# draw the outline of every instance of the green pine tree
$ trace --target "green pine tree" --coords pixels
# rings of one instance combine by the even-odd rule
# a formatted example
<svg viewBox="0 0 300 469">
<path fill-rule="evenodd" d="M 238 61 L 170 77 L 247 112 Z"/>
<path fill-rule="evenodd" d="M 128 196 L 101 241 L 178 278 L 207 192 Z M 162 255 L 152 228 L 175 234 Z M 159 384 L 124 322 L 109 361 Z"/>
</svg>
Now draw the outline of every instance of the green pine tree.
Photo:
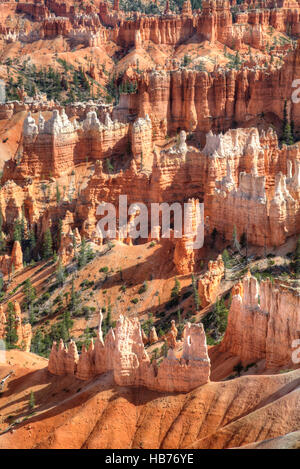
<svg viewBox="0 0 300 469">
<path fill-rule="evenodd" d="M 85 239 L 83 237 L 82 241 L 79 254 L 77 263 L 79 268 L 80 268 L 84 267 L 87 263 L 87 248 Z"/>
<path fill-rule="evenodd" d="M 194 299 L 195 303 L 196 311 L 199 311 L 200 309 L 201 304 L 200 303 L 199 293 L 197 287 L 197 283 L 194 274 L 192 274 L 192 283 Z"/>
<path fill-rule="evenodd" d="M 56 199 L 57 203 L 59 203 L 61 199 L 61 193 L 57 182 L 56 184 Z"/>
<path fill-rule="evenodd" d="M 62 287 L 66 279 L 65 270 L 62 264 L 61 259 L 59 259 L 58 264 L 56 271 L 56 279 L 60 287 Z"/>
<path fill-rule="evenodd" d="M 171 298 L 175 300 L 178 300 L 180 295 L 180 292 L 181 288 L 179 280 L 175 276 L 175 282 L 174 286 L 171 291 Z"/>
<path fill-rule="evenodd" d="M 215 307 L 215 311 L 217 326 L 219 333 L 221 334 L 225 333 L 227 325 L 228 314 L 228 310 L 225 304 L 224 299 L 224 298 L 219 299 L 221 300 L 217 300 Z"/>
<path fill-rule="evenodd" d="M 29 401 L 29 409 L 32 411 L 34 409 L 35 405 L 35 397 L 33 391 L 31 391 Z"/>
<path fill-rule="evenodd" d="M 283 130 L 282 143 L 288 145 L 292 145 L 294 142 L 291 126 L 288 120 L 287 111 L 287 100 L 285 100 L 284 104 L 283 117 L 282 132 Z"/>
<path fill-rule="evenodd" d="M 9 302 L 8 305 L 6 323 L 5 333 L 6 331 L 5 338 L 6 346 L 8 349 L 14 347 L 18 340 L 17 331 L 16 317 L 14 307 L 12 302 Z"/>
<path fill-rule="evenodd" d="M 36 298 L 36 293 L 35 289 L 32 284 L 30 279 L 28 278 L 27 278 L 24 284 L 23 290 L 24 298 L 24 303 L 23 303 L 26 309 L 30 309 L 29 308 L 33 303 Z"/>
<path fill-rule="evenodd" d="M 300 235 L 297 242 L 295 253 L 294 256 L 294 261 L 295 271 L 297 278 L 300 278 Z"/>
<path fill-rule="evenodd" d="M 230 267 L 230 261 L 231 259 L 229 254 L 227 250 L 225 248 L 222 254 L 222 257 L 224 264 L 225 267 L 228 268 Z"/>
<path fill-rule="evenodd" d="M 47 259 L 51 258 L 53 254 L 53 250 L 52 246 L 53 246 L 52 238 L 50 229 L 48 228 L 45 233 L 44 235 L 43 252 L 43 259 L 47 260 Z"/>
</svg>

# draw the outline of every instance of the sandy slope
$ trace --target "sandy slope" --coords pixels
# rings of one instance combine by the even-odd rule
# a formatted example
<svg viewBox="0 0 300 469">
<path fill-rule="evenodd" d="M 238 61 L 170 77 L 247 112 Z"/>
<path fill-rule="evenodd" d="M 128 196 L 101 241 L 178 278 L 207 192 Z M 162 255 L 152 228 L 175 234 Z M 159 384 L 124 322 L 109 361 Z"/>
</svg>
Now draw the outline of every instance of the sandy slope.
<svg viewBox="0 0 300 469">
<path fill-rule="evenodd" d="M 300 370 L 284 374 L 268 376 L 246 376 L 234 380 L 219 382 L 212 382 L 187 394 L 160 394 L 143 389 L 118 387 L 113 384 L 111 374 L 105 374 L 87 383 L 68 377 L 54 377 L 49 374 L 46 367 L 48 361 L 29 353 L 25 354 L 19 351 L 12 351 L 7 354 L 8 363 L 0 368 L 0 377 L 4 376 L 11 368 L 16 372 L 5 387 L 0 404 L 1 432 L 5 431 L 13 421 L 20 420 L 10 430 L 0 435 L 0 448 L 220 448 L 237 447 L 256 442 L 274 438 L 299 430 L 300 416 L 299 400 Z M 36 403 L 35 414 L 31 416 L 28 407 L 30 391 L 34 391 Z M 291 446 L 291 441 L 296 442 L 299 435 L 279 440 L 281 445 Z"/>
</svg>

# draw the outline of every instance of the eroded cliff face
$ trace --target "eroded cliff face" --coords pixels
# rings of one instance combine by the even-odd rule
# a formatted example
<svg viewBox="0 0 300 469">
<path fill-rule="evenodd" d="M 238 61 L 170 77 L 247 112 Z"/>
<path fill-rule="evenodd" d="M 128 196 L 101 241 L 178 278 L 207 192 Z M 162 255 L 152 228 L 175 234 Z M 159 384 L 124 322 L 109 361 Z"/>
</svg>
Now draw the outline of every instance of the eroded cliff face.
<svg viewBox="0 0 300 469">
<path fill-rule="evenodd" d="M 225 131 L 235 126 L 246 126 L 248 122 L 262 114 L 282 120 L 285 98 L 290 104 L 290 117 L 298 127 L 300 120 L 300 114 L 299 107 L 291 98 L 293 91 L 292 82 L 300 76 L 299 46 L 286 57 L 281 68 L 271 68 L 267 71 L 258 67 L 254 69 L 243 68 L 239 70 L 221 70 L 210 73 L 191 70 L 164 71 L 159 70 L 144 72 L 139 80 L 138 97 L 132 96 L 128 108 L 132 114 L 144 115 L 148 114 L 152 121 L 154 130 L 158 136 L 164 133 L 176 132 L 178 128 L 188 131 L 196 130 L 202 133 L 210 131 Z"/>
<path fill-rule="evenodd" d="M 226 0 L 220 1 L 209 0 L 202 3 L 202 10 L 192 11 L 190 2 L 185 2 L 181 15 L 177 15 L 166 8 L 165 14 L 159 17 L 153 16 L 147 17 L 138 15 L 134 18 L 125 19 L 121 12 L 108 12 L 104 5 L 100 7 L 100 17 L 103 23 L 115 27 L 112 36 L 113 40 L 124 47 L 131 47 L 136 44 L 135 39 L 137 31 L 139 33 L 143 44 L 150 41 L 155 44 L 177 46 L 194 36 L 199 41 L 219 42 L 230 47 L 237 42 L 240 47 L 245 44 L 255 48 L 263 50 L 264 46 L 268 43 L 268 29 L 271 27 L 281 32 L 286 32 L 289 26 L 294 37 L 299 37 L 300 29 L 299 12 L 299 6 L 297 2 L 282 9 L 266 8 L 262 9 L 258 8 L 247 11 L 240 11 L 236 12 L 233 19 L 230 2 Z M 242 10 L 242 5 L 237 7 Z"/>
<path fill-rule="evenodd" d="M 298 338 L 298 333 L 300 326 L 300 294 L 280 284 L 273 284 L 269 279 L 259 284 L 255 277 L 248 275 L 242 281 L 234 287 L 227 328 L 221 347 L 221 351 L 228 351 L 246 361 L 256 361 L 266 359 L 266 369 L 270 369 L 285 366 L 296 366 L 293 362 L 293 354 L 295 350 L 295 342 Z"/>
<path fill-rule="evenodd" d="M 140 324 L 137 319 L 131 320 L 121 315 L 115 329 L 111 329 L 103 341 L 101 329 L 102 316 L 100 312 L 99 332 L 95 344 L 91 342 L 89 349 L 83 349 L 79 358 L 74 341 L 66 348 L 61 340 L 57 351 L 56 343 L 53 344 L 48 366 L 48 370 L 54 375 L 74 374 L 78 379 L 87 380 L 94 376 L 109 371 L 113 371 L 114 380 L 117 385 L 124 386 L 144 386 L 149 389 L 157 391 L 178 392 L 187 392 L 209 381 L 210 371 L 210 363 L 207 353 L 206 336 L 202 325 L 193 325 L 189 323 L 185 326 L 182 347 L 182 352 L 180 358 L 176 356 L 173 348 L 169 349 L 168 355 L 158 367 L 155 361 L 151 363 L 144 346 Z"/>
<path fill-rule="evenodd" d="M 75 229 L 79 232 L 77 237 L 84 236 L 99 244 L 105 242 L 105 235 L 97 233 L 96 225 L 100 218 L 97 212 L 98 205 L 111 203 L 115 205 L 118 224 L 120 195 L 127 195 L 127 210 L 131 204 L 144 203 L 148 210 L 148 234 L 142 241 L 155 240 L 159 241 L 163 238 L 161 216 L 157 221 L 157 226 L 150 226 L 152 203 L 180 203 L 182 219 L 187 215 L 191 228 L 189 233 L 183 222 L 183 237 L 177 239 L 172 230 L 170 237 L 175 250 L 173 260 L 177 270 L 181 274 L 192 272 L 199 259 L 199 245 L 195 248 L 193 244 L 200 223 L 207 238 L 215 230 L 230 242 L 235 225 L 239 239 L 245 233 L 249 243 L 259 246 L 280 246 L 291 236 L 298 233 L 300 224 L 300 161 L 299 144 L 279 149 L 276 133 L 271 130 L 259 132 L 256 128 L 231 130 L 223 134 L 215 135 L 211 132 L 206 135 L 206 144 L 202 150 L 188 144 L 184 130 L 180 132 L 174 145 L 161 150 L 156 142 L 153 123 L 147 114 L 130 125 L 111 120 L 108 114 L 102 124 L 95 111 L 89 111 L 81 122 L 69 120 L 64 111 L 55 111 L 47 122 L 40 116 L 38 125 L 29 113 L 24 122 L 23 137 L 23 156 L 5 162 L 0 199 L 3 222 L 8 240 L 12 239 L 14 222 L 21 218 L 24 210 L 27 226 L 33 226 L 38 236 L 43 236 L 46 229 L 56 230 L 60 219 L 64 220 L 63 237 L 59 250 L 64 262 L 72 258 L 72 236 Z M 138 222 L 137 212 L 133 211 L 127 227 L 127 234 L 122 234 L 117 224 L 114 239 L 128 243 L 133 242 L 128 235 Z M 89 161 L 93 165 L 78 197 L 76 187 L 81 181 L 75 172 Z M 1 260 L 2 267 L 7 274 L 11 261 L 4 256 Z M 122 169 L 111 169 L 108 164 L 112 156 Z M 187 201 L 192 208 L 190 214 L 184 214 Z M 197 207 L 204 202 L 203 212 L 198 214 Z M 62 203 L 57 203 L 57 191 L 61 193 Z M 124 155 L 126 151 L 126 163 L 122 164 Z"/>
<path fill-rule="evenodd" d="M 119 155 L 126 150 L 126 146 L 128 142 L 129 125 L 111 121 L 108 114 L 104 125 L 100 122 L 95 111 L 89 111 L 80 128 L 76 120 L 72 123 L 68 118 L 63 107 L 61 112 L 54 110 L 51 118 L 46 122 L 41 114 L 37 125 L 30 112 L 23 124 L 23 153 L 21 161 L 9 161 L 4 169 L 3 180 L 11 179 L 18 180 L 30 177 L 58 177 L 72 171 L 77 163 L 86 162 L 88 158 L 94 160 L 101 159 L 113 155 Z"/>
<path fill-rule="evenodd" d="M 276 134 L 271 130 L 259 134 L 256 128 L 231 130 L 224 135 L 207 134 L 205 148 L 201 151 L 187 145 L 183 136 L 174 147 L 160 153 L 155 150 L 153 159 L 150 152 L 145 151 L 151 172 L 141 171 L 141 150 L 128 169 L 118 174 L 110 176 L 104 173 L 100 164 L 93 177 L 82 194 L 84 203 L 77 206 L 79 217 L 86 218 L 88 206 L 90 217 L 95 218 L 96 205 L 103 201 L 112 202 L 117 208 L 119 194 L 127 194 L 128 205 L 141 200 L 149 209 L 152 202 L 173 202 L 201 196 L 197 201 L 204 202 L 204 218 L 207 231 L 211 234 L 214 229 L 230 242 L 235 225 L 239 237 L 246 232 L 249 243 L 260 246 L 268 245 L 277 246 L 283 244 L 288 237 L 297 233 L 300 225 L 299 192 L 299 145 L 279 149 Z M 189 265 L 187 250 L 179 241 L 175 254 L 175 263 L 183 273 L 186 267 L 180 265 L 184 257 Z"/>
</svg>

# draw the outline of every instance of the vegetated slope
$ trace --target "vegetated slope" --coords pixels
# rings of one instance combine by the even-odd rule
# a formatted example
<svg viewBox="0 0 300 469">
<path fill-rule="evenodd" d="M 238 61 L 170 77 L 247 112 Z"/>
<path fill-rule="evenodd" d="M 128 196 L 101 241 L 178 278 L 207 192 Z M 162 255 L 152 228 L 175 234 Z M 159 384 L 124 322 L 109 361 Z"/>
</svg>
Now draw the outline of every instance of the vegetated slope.
<svg viewBox="0 0 300 469">
<path fill-rule="evenodd" d="M 0 448 L 222 448 L 237 447 L 271 438 L 276 438 L 297 430 L 300 416 L 299 399 L 300 370 L 278 375 L 262 376 L 246 376 L 232 380 L 220 382 L 211 382 L 187 394 L 162 394 L 139 388 L 119 387 L 113 384 L 112 375 L 108 373 L 88 382 L 79 381 L 71 377 L 52 377 L 45 367 L 47 361 L 32 354 L 25 354 L 19 351 L 8 352 L 8 364 L 0 367 L 1 378 L 13 367 L 15 373 L 3 391 L 0 408 L 1 424 Z M 35 408 L 31 412 L 28 406 L 31 390 L 35 397 Z M 290 445 L 288 437 L 285 444 Z"/>
</svg>

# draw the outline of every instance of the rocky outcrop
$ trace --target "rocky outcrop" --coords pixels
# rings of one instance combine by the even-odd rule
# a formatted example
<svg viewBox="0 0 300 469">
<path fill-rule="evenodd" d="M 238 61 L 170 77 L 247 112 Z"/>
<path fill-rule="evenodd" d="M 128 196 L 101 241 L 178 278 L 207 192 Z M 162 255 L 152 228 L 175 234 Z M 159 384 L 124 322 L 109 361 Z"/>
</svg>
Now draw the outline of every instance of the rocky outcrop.
<svg viewBox="0 0 300 469">
<path fill-rule="evenodd" d="M 45 39 L 51 39 L 55 38 L 59 36 L 64 36 L 64 37 L 68 36 L 71 30 L 71 24 L 69 19 L 64 17 L 50 17 L 46 19 L 45 19 L 42 26 L 42 37 Z"/>
<path fill-rule="evenodd" d="M 186 40 L 195 34 L 196 30 L 196 19 L 191 16 L 185 16 L 183 17 L 174 15 L 176 16 L 168 18 L 158 17 L 140 17 L 133 20 L 121 21 L 119 26 L 114 29 L 113 38 L 118 44 L 124 47 L 129 47 L 135 44 L 136 31 L 139 31 L 141 36 L 141 42 L 151 41 L 156 44 L 166 44 L 174 46 Z"/>
<path fill-rule="evenodd" d="M 143 201 L 151 213 L 151 203 L 189 201 L 192 209 L 186 214 L 193 229 L 191 233 L 183 233 L 182 237 L 171 236 L 174 247 L 173 261 L 179 274 L 193 271 L 200 245 L 194 250 L 194 240 L 195 227 L 201 227 L 205 223 L 206 236 L 214 231 L 230 242 L 235 225 L 238 238 L 245 234 L 249 243 L 261 246 L 282 245 L 288 237 L 296 234 L 299 230 L 300 219 L 299 174 L 300 148 L 298 144 L 288 147 L 279 148 L 277 137 L 273 130 L 259 133 L 256 128 L 231 130 L 223 134 L 214 135 L 210 132 L 206 137 L 206 143 L 202 151 L 186 144 L 184 130 L 179 134 L 178 143 L 159 153 L 155 148 L 151 154 L 150 145 L 143 150 L 141 142 L 150 140 L 140 138 L 138 147 L 136 139 L 134 149 L 134 158 L 129 168 L 115 175 L 109 175 L 103 171 L 103 165 L 97 165 L 94 175 L 82 193 L 82 203 L 77 206 L 79 216 L 83 219 L 87 217 L 87 206 L 89 206 L 89 218 L 91 225 L 91 234 L 94 229 L 96 208 L 99 203 L 109 202 L 119 207 L 119 194 L 127 194 L 128 205 Z M 152 227 L 152 232 L 148 239 L 162 239 L 161 223 L 156 227 Z M 204 213 L 201 213 L 201 202 L 204 202 Z M 199 201 L 200 220 L 196 209 Z M 141 154 L 146 155 L 141 166 Z"/>
<path fill-rule="evenodd" d="M 30 350 L 32 335 L 32 329 L 29 323 L 22 324 L 22 316 L 21 309 L 19 304 L 16 300 L 14 303 L 15 325 L 16 327 L 17 341 L 15 344 L 15 346 L 28 353 Z M 7 321 L 6 319 L 6 315 L 3 310 L 3 308 L 1 305 L 0 314 L 0 339 L 5 339 L 6 333 L 6 325 Z"/>
<path fill-rule="evenodd" d="M 21 309 L 19 304 L 16 300 L 14 303 L 14 307 L 16 320 L 16 328 L 18 339 L 16 345 L 26 352 L 29 352 L 30 350 L 32 335 L 32 329 L 30 324 L 28 323 L 23 324 L 22 321 L 22 316 Z"/>
<path fill-rule="evenodd" d="M 3 310 L 3 306 L 1 304 L 0 307 L 0 338 L 3 339 L 5 337 L 6 333 L 6 316 Z"/>
<path fill-rule="evenodd" d="M 89 112 L 85 120 L 79 125 L 77 121 L 71 122 L 68 118 L 63 108 L 61 112 L 54 110 L 51 118 L 46 122 L 41 114 L 37 124 L 30 112 L 24 122 L 23 129 L 23 155 L 21 161 L 15 163 L 14 168 L 11 160 L 4 169 L 3 180 L 13 179 L 18 180 L 30 177 L 58 177 L 73 170 L 75 165 L 84 161 L 88 158 L 95 160 L 122 154 L 127 149 L 129 138 L 129 124 L 124 124 L 111 120 L 107 114 L 104 125 L 100 122 L 95 111 Z"/>
<path fill-rule="evenodd" d="M 84 347 L 78 359 L 75 342 L 71 342 L 68 347 L 64 347 L 63 342 L 60 342 L 58 350 L 54 342 L 49 359 L 48 370 L 54 375 L 74 374 L 78 379 L 87 380 L 98 374 L 112 371 L 115 383 L 121 386 L 144 386 L 153 390 L 165 392 L 187 392 L 209 381 L 210 371 L 210 363 L 207 353 L 206 338 L 202 324 L 192 325 L 188 323 L 184 330 L 183 350 L 180 358 L 176 357 L 172 348 L 170 349 L 167 357 L 161 362 L 159 368 L 155 362 L 151 363 L 144 346 L 140 324 L 137 319 L 130 320 L 124 316 L 120 316 L 115 329 L 110 331 L 103 342 L 101 328 L 102 316 L 100 312 L 100 323 L 98 336 L 94 344 L 92 341 L 87 351 Z M 176 335 L 172 331 L 172 335 L 176 343 Z"/>
<path fill-rule="evenodd" d="M 74 226 L 74 218 L 73 214 L 69 211 L 67 211 L 61 223 L 60 239 L 60 243 L 58 253 L 60 259 L 63 265 L 64 265 L 71 261 L 74 257 L 76 248 L 81 244 L 81 237 L 79 233 L 78 228 L 72 229 L 72 226 Z"/>
<path fill-rule="evenodd" d="M 167 124 L 166 133 L 177 132 L 178 128 L 188 131 L 196 130 L 202 135 L 210 130 L 223 132 L 235 126 L 249 126 L 249 121 L 256 119 L 263 114 L 282 120 L 284 103 L 287 97 L 291 109 L 290 117 L 298 127 L 300 123 L 300 111 L 296 101 L 291 99 L 293 81 L 299 77 L 300 51 L 298 47 L 287 55 L 281 68 L 267 70 L 261 67 L 226 70 L 222 69 L 211 73 L 186 69 L 174 71 L 164 71 L 154 70 L 145 72 L 140 76 L 137 96 L 130 95 L 131 100 L 128 104 L 128 114 L 143 116 L 147 113 L 152 121 L 153 129 L 158 135 L 162 132 L 161 128 Z"/>
<path fill-rule="evenodd" d="M 23 269 L 23 255 L 21 246 L 19 241 L 15 241 L 13 245 L 13 247 L 11 255 L 11 271 L 17 272 Z"/>
<path fill-rule="evenodd" d="M 224 275 L 224 265 L 221 254 L 219 255 L 216 261 L 208 261 L 208 269 L 204 276 L 199 278 L 198 285 L 198 290 L 201 307 L 204 307 L 213 302 L 214 302 L 218 294 L 221 281 Z"/>
<path fill-rule="evenodd" d="M 266 360 L 266 368 L 270 369 L 285 366 L 296 366 L 293 362 L 294 341 L 298 339 L 298 335 L 300 328 L 300 294 L 281 284 L 274 284 L 268 279 L 259 284 L 255 277 L 248 274 L 243 280 L 235 286 L 232 292 L 232 299 L 225 336 L 221 344 L 221 350 L 226 351 L 238 356 L 243 360 L 253 362 L 264 359 Z"/>
<path fill-rule="evenodd" d="M 6 254 L 0 256 L 0 269 L 2 274 L 5 275 L 10 275 L 18 272 L 22 270 L 23 268 L 23 253 L 19 241 L 15 241 L 13 245 L 12 251 L 10 256 Z"/>
</svg>

